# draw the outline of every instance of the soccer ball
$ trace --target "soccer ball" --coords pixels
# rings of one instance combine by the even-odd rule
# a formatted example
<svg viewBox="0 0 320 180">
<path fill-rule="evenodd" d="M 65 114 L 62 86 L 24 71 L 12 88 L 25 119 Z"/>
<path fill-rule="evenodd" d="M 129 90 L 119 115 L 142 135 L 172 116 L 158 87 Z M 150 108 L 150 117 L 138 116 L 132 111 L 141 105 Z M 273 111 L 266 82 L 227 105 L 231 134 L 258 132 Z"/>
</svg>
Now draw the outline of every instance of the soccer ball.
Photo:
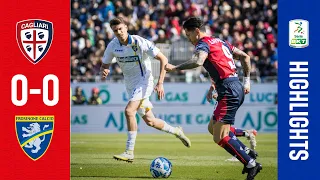
<svg viewBox="0 0 320 180">
<path fill-rule="evenodd" d="M 167 178 L 171 175 L 172 171 L 172 163 L 167 159 L 163 157 L 156 157 L 152 162 L 150 166 L 150 171 L 153 177 L 156 178 Z"/>
</svg>

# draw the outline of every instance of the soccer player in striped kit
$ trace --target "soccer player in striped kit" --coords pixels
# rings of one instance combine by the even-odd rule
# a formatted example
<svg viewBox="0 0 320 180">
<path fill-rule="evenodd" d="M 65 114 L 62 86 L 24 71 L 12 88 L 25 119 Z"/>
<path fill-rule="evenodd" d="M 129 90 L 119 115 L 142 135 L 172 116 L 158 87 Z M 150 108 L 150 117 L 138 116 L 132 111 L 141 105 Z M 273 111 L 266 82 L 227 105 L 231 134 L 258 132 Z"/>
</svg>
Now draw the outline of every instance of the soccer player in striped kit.
<svg viewBox="0 0 320 180">
<path fill-rule="evenodd" d="M 257 145 L 256 138 L 255 138 L 257 135 L 257 131 L 254 129 L 247 130 L 233 127 L 232 125 L 230 128 L 230 131 L 234 133 L 236 136 L 237 137 L 246 137 L 250 144 L 250 148 L 253 150 L 255 149 Z M 216 90 L 216 86 L 214 81 L 212 79 L 211 81 L 212 83 L 207 93 L 206 98 L 209 103 L 211 103 L 212 99 L 213 99 L 217 100 L 218 94 Z M 211 117 L 211 120 L 209 124 L 208 125 L 208 130 L 213 136 L 213 125 L 215 121 L 212 118 L 214 117 Z M 215 107 L 215 109 L 218 103 L 216 102 Z"/>
<path fill-rule="evenodd" d="M 152 111 L 153 106 L 149 100 L 149 97 L 155 89 L 160 100 L 164 97 L 164 90 L 163 83 L 166 72 L 163 67 L 168 63 L 167 59 L 153 43 L 137 35 L 131 35 L 127 33 L 128 29 L 126 24 L 122 18 L 115 18 L 110 21 L 110 25 L 116 37 L 108 44 L 103 57 L 100 72 L 103 79 L 107 77 L 110 71 L 109 68 L 113 58 L 115 58 L 123 73 L 126 89 L 129 96 L 129 101 L 125 109 L 125 115 L 127 120 L 128 136 L 125 153 L 113 156 L 115 159 L 130 162 L 134 161 L 134 150 L 137 133 L 137 123 L 135 115 L 138 113 L 146 123 L 149 126 L 171 134 L 179 138 L 186 147 L 191 147 L 191 142 L 184 134 L 181 127 L 172 127 L 164 121 L 155 117 Z M 151 64 L 151 59 L 155 58 L 160 61 L 160 76 L 157 84 L 154 88 Z"/>
<path fill-rule="evenodd" d="M 212 126 L 213 130 L 213 141 L 223 148 L 229 153 L 237 158 L 244 166 L 242 173 L 248 173 L 247 180 L 253 180 L 256 175 L 262 170 L 262 165 L 255 160 L 255 157 L 252 157 L 245 152 L 245 146 L 234 134 L 230 129 L 231 125 L 233 125 L 235 120 L 235 115 L 238 109 L 243 103 L 245 94 L 250 93 L 250 56 L 227 42 L 220 39 L 209 36 L 205 33 L 205 29 L 203 21 L 200 18 L 192 17 L 183 23 L 183 27 L 189 40 L 195 47 L 191 60 L 176 66 L 168 64 L 164 67 L 168 71 L 191 69 L 202 66 L 209 72 L 210 76 L 215 84 L 218 95 L 217 99 L 218 105 L 213 114 L 212 121 L 214 121 Z M 239 56 L 244 72 L 244 86 L 239 80 L 233 58 L 233 55 Z"/>
</svg>

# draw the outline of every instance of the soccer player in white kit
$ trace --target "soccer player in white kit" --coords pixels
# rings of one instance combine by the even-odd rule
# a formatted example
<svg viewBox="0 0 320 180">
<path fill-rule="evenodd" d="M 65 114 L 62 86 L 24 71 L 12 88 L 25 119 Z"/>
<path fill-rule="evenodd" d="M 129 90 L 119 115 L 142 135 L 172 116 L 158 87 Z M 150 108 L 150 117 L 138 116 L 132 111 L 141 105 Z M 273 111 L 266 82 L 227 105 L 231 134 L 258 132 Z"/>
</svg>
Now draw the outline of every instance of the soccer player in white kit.
<svg viewBox="0 0 320 180">
<path fill-rule="evenodd" d="M 109 69 L 111 62 L 114 57 L 119 65 L 123 72 L 126 89 L 129 96 L 129 101 L 125 109 L 125 113 L 127 121 L 128 135 L 125 152 L 119 155 L 114 155 L 114 159 L 130 162 L 132 162 L 134 158 L 134 149 L 137 132 L 137 122 L 135 116 L 137 112 L 141 116 L 148 126 L 153 127 L 157 129 L 174 135 L 181 140 L 186 147 L 191 147 L 191 142 L 184 134 L 181 127 L 172 127 L 164 121 L 155 117 L 152 111 L 153 106 L 149 100 L 149 97 L 152 93 L 154 89 L 157 93 L 160 100 L 164 97 L 164 92 L 163 83 L 166 72 L 164 68 L 168 61 L 167 59 L 153 43 L 137 35 L 132 35 L 128 34 L 126 25 L 122 18 L 115 18 L 110 21 L 110 26 L 116 37 L 108 45 L 106 49 L 102 60 L 101 73 L 102 78 L 106 78 L 110 71 Z M 151 63 L 150 59 L 154 58 L 160 61 L 160 76 L 157 84 L 154 88 L 153 78 L 151 70 Z"/>
</svg>

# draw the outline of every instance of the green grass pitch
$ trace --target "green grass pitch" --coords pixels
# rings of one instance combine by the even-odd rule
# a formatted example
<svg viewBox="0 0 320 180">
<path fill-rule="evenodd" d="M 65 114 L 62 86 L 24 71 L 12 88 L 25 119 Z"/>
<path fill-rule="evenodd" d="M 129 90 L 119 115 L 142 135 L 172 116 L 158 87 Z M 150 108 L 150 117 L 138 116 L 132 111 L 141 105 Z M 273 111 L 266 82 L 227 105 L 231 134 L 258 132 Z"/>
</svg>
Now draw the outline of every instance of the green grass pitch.
<svg viewBox="0 0 320 180">
<path fill-rule="evenodd" d="M 78 180 L 118 179 L 120 180 L 151 179 L 152 177 L 149 171 L 150 164 L 153 159 L 159 156 L 167 157 L 172 163 L 173 167 L 172 175 L 168 179 L 185 179 L 200 180 L 204 179 L 223 180 L 238 180 L 245 179 L 246 175 L 241 174 L 243 166 L 240 162 L 225 161 L 231 157 L 227 152 L 213 142 L 212 137 L 208 134 L 186 134 L 192 142 L 192 148 L 187 148 L 182 144 L 180 140 L 169 134 L 164 133 L 162 134 L 138 134 L 135 149 L 135 158 L 133 163 L 129 163 L 121 161 L 117 161 L 113 159 L 113 155 L 122 153 L 125 148 L 126 138 L 126 134 L 71 134 L 71 179 Z M 262 163 L 263 169 L 254 180 L 277 180 L 277 134 L 264 134 L 260 133 L 257 137 L 257 149 L 259 156 L 257 161 Z M 239 139 L 247 145 L 250 143 L 244 138 Z"/>
</svg>

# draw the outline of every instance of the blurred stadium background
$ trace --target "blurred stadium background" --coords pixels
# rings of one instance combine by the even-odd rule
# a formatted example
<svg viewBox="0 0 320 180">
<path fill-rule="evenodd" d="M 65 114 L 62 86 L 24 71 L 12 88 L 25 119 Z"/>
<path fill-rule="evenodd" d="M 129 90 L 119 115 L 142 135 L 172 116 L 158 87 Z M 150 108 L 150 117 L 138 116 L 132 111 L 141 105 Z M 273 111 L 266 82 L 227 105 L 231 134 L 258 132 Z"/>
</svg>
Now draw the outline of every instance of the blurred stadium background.
<svg viewBox="0 0 320 180">
<path fill-rule="evenodd" d="M 178 64 L 189 59 L 194 47 L 187 41 L 182 26 L 183 21 L 192 16 L 202 17 L 206 24 L 207 33 L 228 41 L 250 55 L 252 64 L 251 76 L 252 82 L 251 93 L 246 96 L 245 103 L 238 111 L 235 126 L 244 129 L 256 129 L 259 133 L 257 137 L 258 144 L 257 149 L 265 169 L 256 179 L 277 179 L 277 131 L 278 127 L 277 108 L 277 78 L 278 62 L 277 39 L 277 0 L 271 0 L 130 0 L 71 0 L 71 17 L 70 21 L 71 39 L 71 108 L 71 179 L 138 179 L 151 177 L 148 167 L 151 161 L 158 156 L 164 156 L 172 160 L 174 168 L 171 179 L 239 179 L 242 168 L 239 163 L 224 161 L 230 156 L 213 143 L 207 131 L 207 125 L 213 112 L 215 103 L 206 103 L 205 96 L 210 84 L 207 74 L 203 68 L 167 74 L 164 86 L 166 93 L 164 100 L 159 101 L 154 93 L 150 98 L 155 107 L 154 111 L 156 116 L 175 126 L 182 126 L 194 144 L 191 149 L 184 148 L 176 139 L 146 126 L 137 115 L 139 131 L 136 147 L 136 161 L 132 164 L 126 164 L 112 160 L 113 153 L 120 153 L 125 149 L 126 133 L 125 115 L 123 111 L 127 101 L 127 96 L 123 82 L 122 72 L 117 63 L 112 64 L 111 74 L 104 83 L 100 81 L 99 73 L 102 56 L 107 45 L 114 37 L 108 22 L 115 17 L 123 17 L 128 24 L 129 33 L 139 35 L 154 42 L 168 58 L 170 63 Z M 155 59 L 152 63 L 155 78 L 159 73 L 159 63 Z M 241 63 L 237 61 L 238 72 L 241 79 Z M 230 174 L 235 169 L 239 172 Z"/>
</svg>

